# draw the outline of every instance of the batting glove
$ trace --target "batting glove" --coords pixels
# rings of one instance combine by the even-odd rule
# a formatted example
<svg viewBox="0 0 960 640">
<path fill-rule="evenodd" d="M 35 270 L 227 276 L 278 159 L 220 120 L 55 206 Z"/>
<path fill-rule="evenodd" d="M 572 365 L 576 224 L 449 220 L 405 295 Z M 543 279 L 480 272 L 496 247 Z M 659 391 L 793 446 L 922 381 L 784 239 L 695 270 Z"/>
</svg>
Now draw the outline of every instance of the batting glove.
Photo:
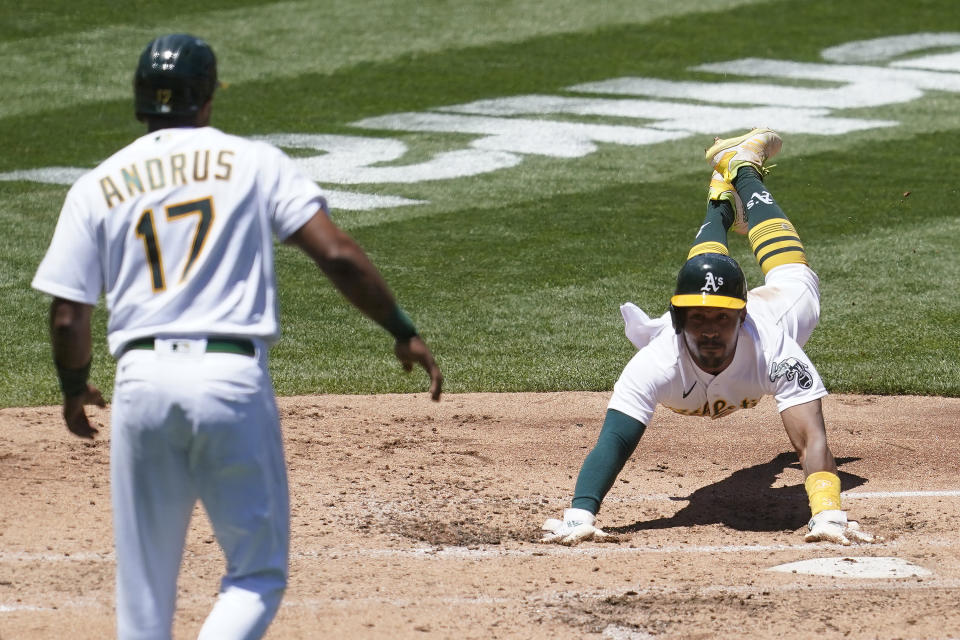
<svg viewBox="0 0 960 640">
<path fill-rule="evenodd" d="M 542 530 L 546 532 L 540 542 L 562 544 L 568 546 L 573 546 L 585 541 L 591 540 L 600 542 L 609 541 L 616 541 L 616 537 L 594 526 L 595 515 L 583 509 L 570 508 L 564 511 L 563 521 L 554 518 L 547 519 L 542 526 Z"/>
<path fill-rule="evenodd" d="M 847 546 L 853 543 L 870 543 L 883 541 L 882 537 L 874 536 L 862 531 L 857 521 L 848 520 L 845 512 L 840 510 L 825 510 L 814 516 L 808 523 L 809 531 L 804 538 L 806 542 L 831 542 Z"/>
</svg>

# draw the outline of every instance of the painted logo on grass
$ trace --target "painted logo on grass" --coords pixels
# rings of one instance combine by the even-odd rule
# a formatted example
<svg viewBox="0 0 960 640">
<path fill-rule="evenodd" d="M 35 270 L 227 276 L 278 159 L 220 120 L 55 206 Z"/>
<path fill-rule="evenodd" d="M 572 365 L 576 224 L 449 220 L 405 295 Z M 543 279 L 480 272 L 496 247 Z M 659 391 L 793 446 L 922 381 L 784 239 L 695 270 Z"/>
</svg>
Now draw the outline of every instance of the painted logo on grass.
<svg viewBox="0 0 960 640">
<path fill-rule="evenodd" d="M 725 80 L 714 82 L 677 81 L 638 77 L 622 77 L 561 88 L 558 95 L 520 95 L 438 107 L 422 112 L 395 113 L 356 121 L 350 126 L 366 130 L 451 134 L 451 145 L 466 134 L 474 137 L 465 147 L 441 151 L 425 161 L 402 164 L 409 147 L 400 140 L 382 137 L 291 133 L 274 133 L 258 137 L 283 148 L 318 152 L 293 159 L 312 179 L 325 186 L 332 207 L 351 211 L 417 205 L 425 201 L 335 188 L 340 185 L 401 184 L 460 179 L 515 167 L 530 155 L 574 160 L 592 153 L 602 144 L 643 146 L 700 135 L 711 135 L 753 128 L 759 123 L 784 133 L 836 136 L 858 131 L 898 126 L 897 120 L 834 115 L 839 109 L 866 109 L 916 100 L 929 91 L 960 93 L 960 33 L 922 33 L 847 43 L 822 51 L 823 64 L 754 58 L 694 66 L 693 71 L 721 74 Z M 0 180 L 24 180 L 69 185 L 88 169 L 50 167 L 0 174 Z M 777 78 L 777 82 L 749 81 L 753 78 Z M 727 80 L 734 75 L 745 80 Z"/>
</svg>

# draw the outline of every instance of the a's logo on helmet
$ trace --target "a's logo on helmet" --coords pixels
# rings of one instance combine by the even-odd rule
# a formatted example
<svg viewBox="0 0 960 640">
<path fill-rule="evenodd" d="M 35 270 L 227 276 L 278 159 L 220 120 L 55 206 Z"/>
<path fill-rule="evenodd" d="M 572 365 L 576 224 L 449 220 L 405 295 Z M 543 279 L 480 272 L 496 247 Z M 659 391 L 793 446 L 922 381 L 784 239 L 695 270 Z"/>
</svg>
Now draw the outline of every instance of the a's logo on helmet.
<svg viewBox="0 0 960 640">
<path fill-rule="evenodd" d="M 170 104 L 172 97 L 172 93 L 173 93 L 171 89 L 156 89 L 156 102 L 162 105 L 166 105 Z"/>
<path fill-rule="evenodd" d="M 719 287 L 723 285 L 723 277 L 715 277 L 712 272 L 707 272 L 706 274 L 704 286 L 699 291 L 706 293 L 717 292 L 719 291 Z"/>
</svg>

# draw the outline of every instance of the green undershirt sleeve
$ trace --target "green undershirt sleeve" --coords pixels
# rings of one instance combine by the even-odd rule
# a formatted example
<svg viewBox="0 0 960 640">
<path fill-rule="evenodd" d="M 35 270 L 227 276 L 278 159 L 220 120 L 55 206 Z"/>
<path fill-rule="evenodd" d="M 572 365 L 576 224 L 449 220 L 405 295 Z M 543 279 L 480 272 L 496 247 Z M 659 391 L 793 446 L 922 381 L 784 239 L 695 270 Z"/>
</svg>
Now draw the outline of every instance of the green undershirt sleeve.
<svg viewBox="0 0 960 640">
<path fill-rule="evenodd" d="M 600 505 L 621 470 L 636 448 L 646 428 L 642 422 L 614 409 L 608 409 L 597 443 L 583 463 L 576 483 L 572 507 L 586 510 L 595 514 L 599 511 Z"/>
</svg>

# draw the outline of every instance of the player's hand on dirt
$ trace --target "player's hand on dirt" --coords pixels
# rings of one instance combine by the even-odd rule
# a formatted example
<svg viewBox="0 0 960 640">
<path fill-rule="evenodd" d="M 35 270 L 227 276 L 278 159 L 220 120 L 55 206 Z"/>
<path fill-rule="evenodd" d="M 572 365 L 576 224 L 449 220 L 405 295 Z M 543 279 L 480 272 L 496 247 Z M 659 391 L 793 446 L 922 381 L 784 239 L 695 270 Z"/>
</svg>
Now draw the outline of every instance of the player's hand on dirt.
<svg viewBox="0 0 960 640">
<path fill-rule="evenodd" d="M 85 392 L 75 396 L 65 396 L 63 403 L 63 414 L 67 427 L 71 433 L 84 438 L 93 439 L 98 430 L 91 425 L 84 409 L 84 405 L 94 405 L 105 408 L 106 403 L 99 389 L 89 384 Z"/>
<path fill-rule="evenodd" d="M 414 336 L 407 341 L 398 340 L 395 344 L 395 354 L 406 372 L 412 371 L 414 364 L 418 364 L 424 368 L 430 378 L 430 393 L 432 400 L 439 401 L 442 389 L 443 376 L 428 346 L 419 336 Z"/>
<path fill-rule="evenodd" d="M 855 543 L 869 543 L 880 542 L 884 539 L 879 536 L 874 536 L 863 531 L 857 521 L 848 520 L 845 512 L 838 510 L 827 510 L 819 513 L 810 520 L 808 525 L 809 531 L 804 538 L 806 542 L 832 542 L 846 546 Z"/>
<path fill-rule="evenodd" d="M 594 526 L 595 515 L 583 509 L 570 508 L 564 511 L 563 520 L 551 518 L 546 520 L 541 528 L 545 533 L 540 542 L 555 543 L 571 546 L 590 540 L 599 542 L 616 541 L 616 536 L 608 534 L 599 528 Z"/>
</svg>

